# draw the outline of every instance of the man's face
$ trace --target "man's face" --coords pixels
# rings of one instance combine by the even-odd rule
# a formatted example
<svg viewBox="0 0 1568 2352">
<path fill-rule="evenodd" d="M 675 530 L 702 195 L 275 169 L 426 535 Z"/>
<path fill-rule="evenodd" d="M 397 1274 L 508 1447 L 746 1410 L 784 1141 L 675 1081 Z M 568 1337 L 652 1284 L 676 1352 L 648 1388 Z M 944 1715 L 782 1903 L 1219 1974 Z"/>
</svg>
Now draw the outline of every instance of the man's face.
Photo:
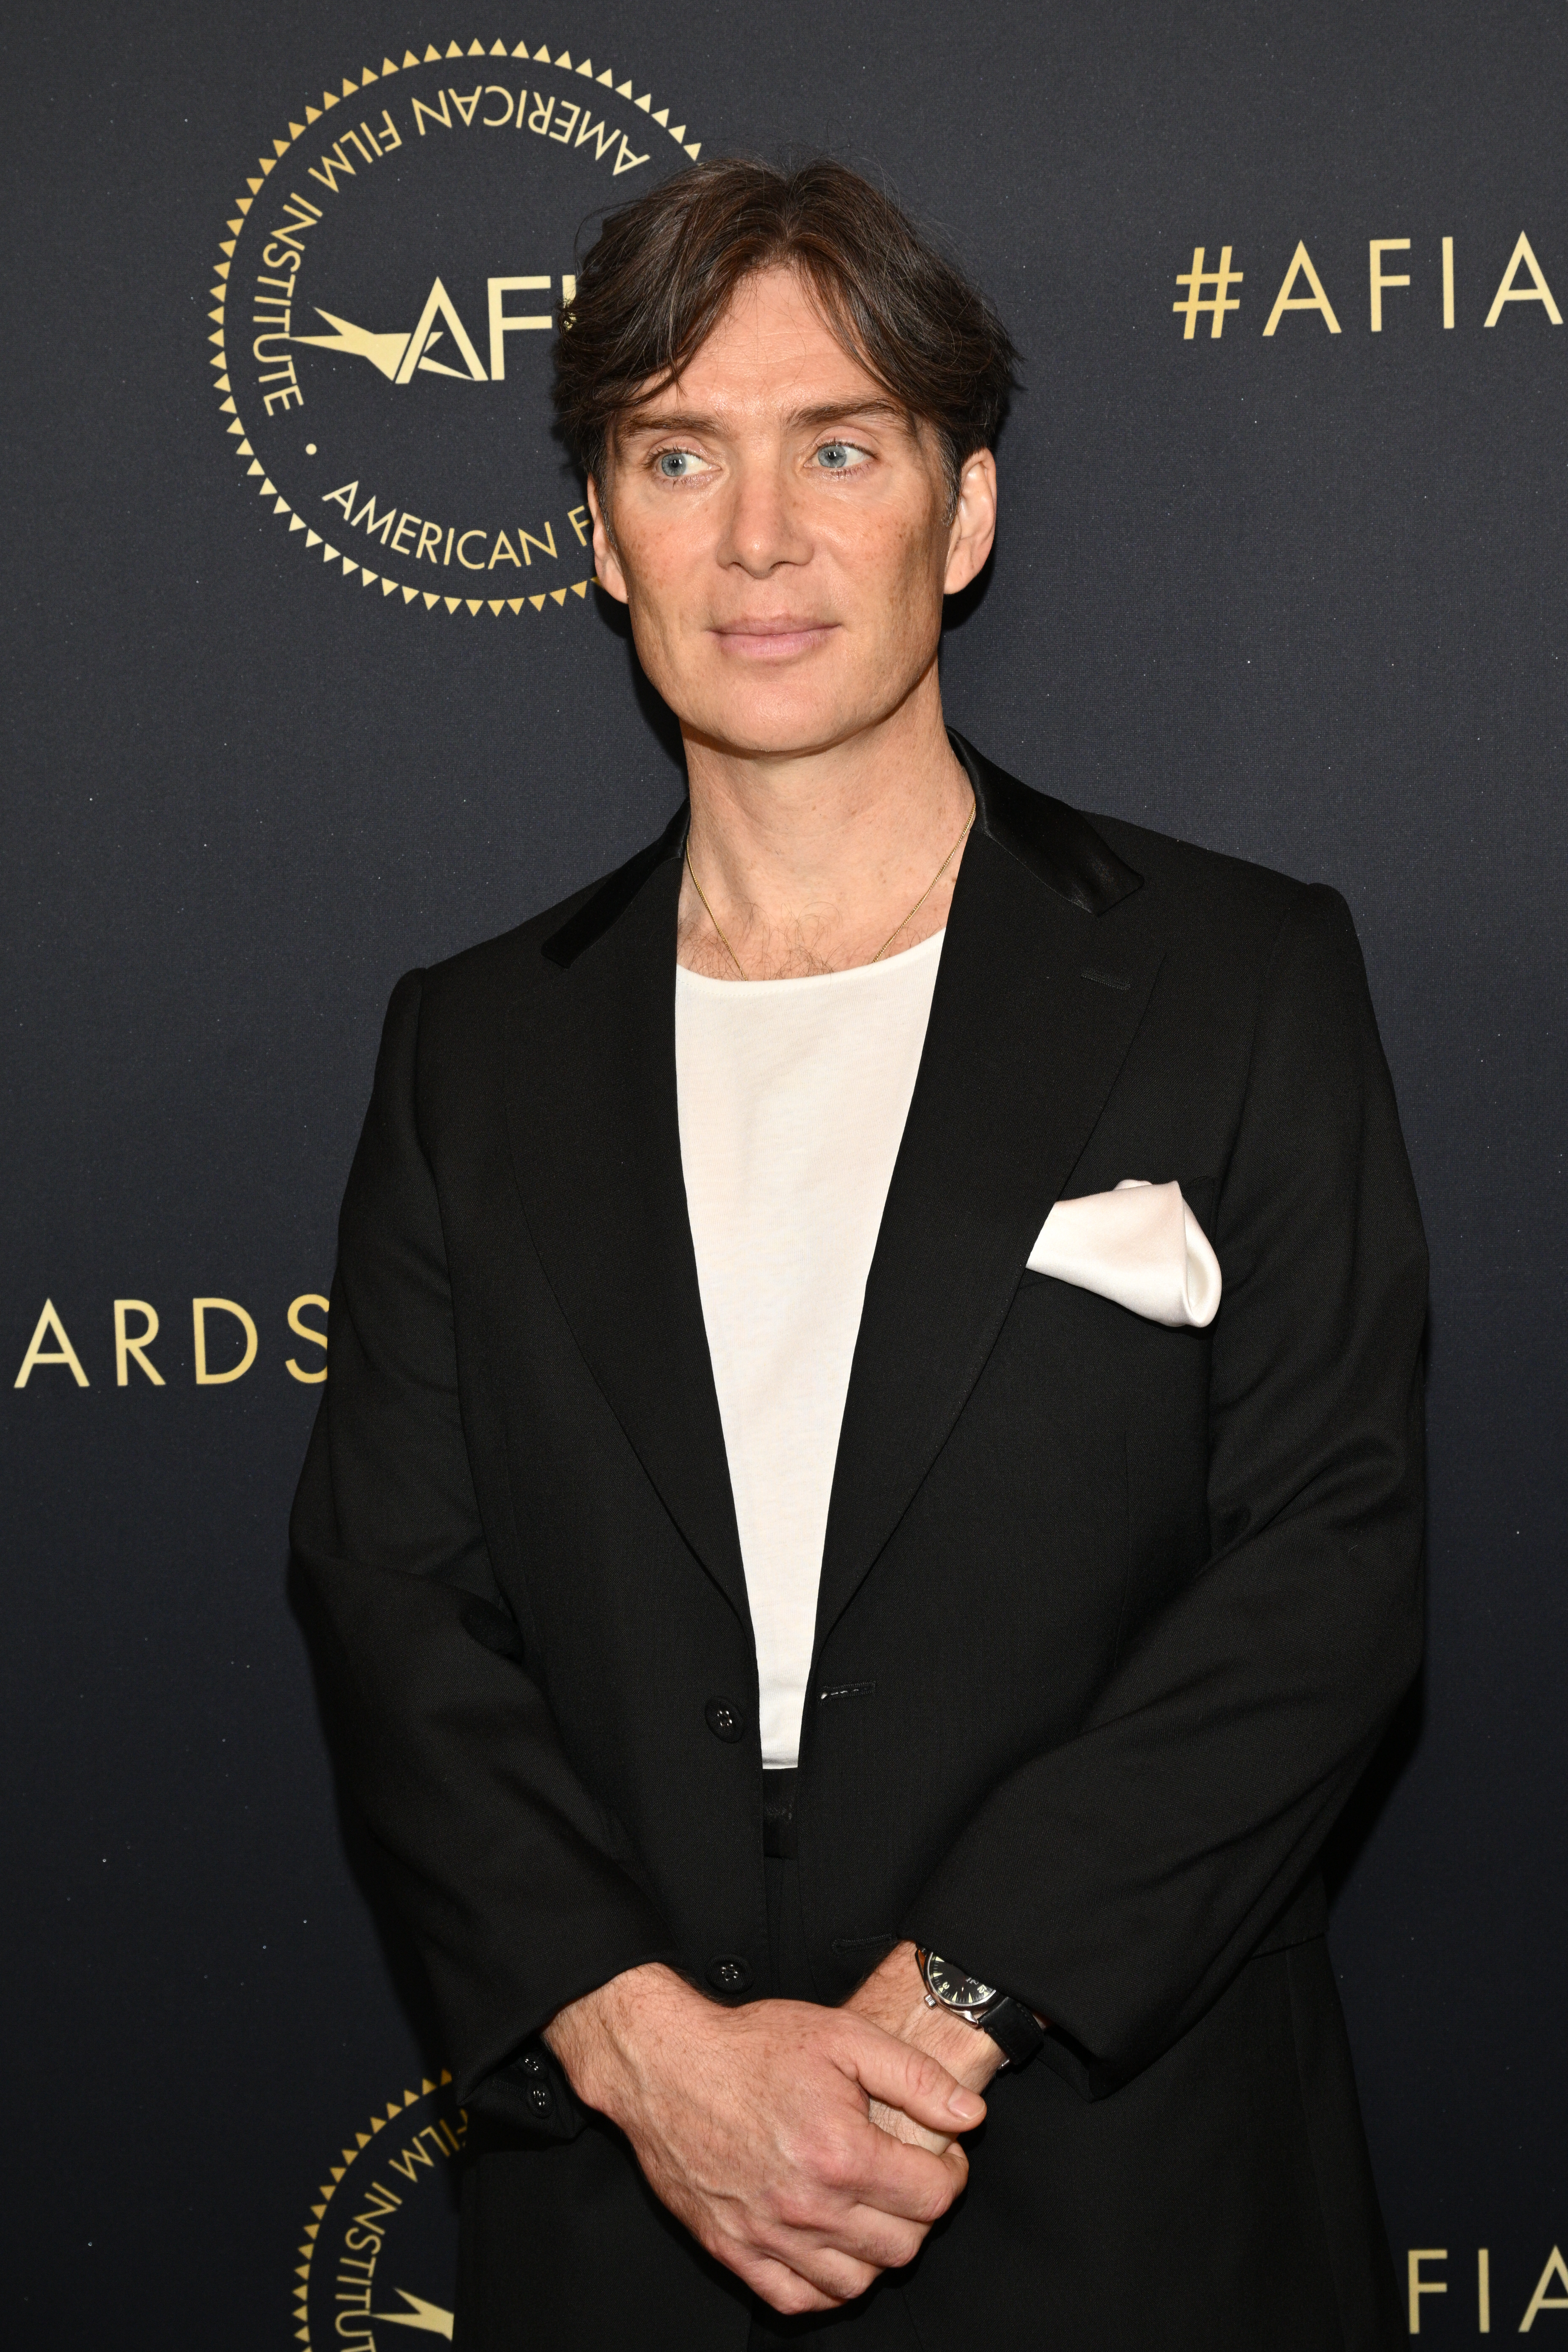
<svg viewBox="0 0 1568 2352">
<path fill-rule="evenodd" d="M 648 677 L 690 733 L 727 751 L 789 755 L 840 743 L 897 709 L 937 656 L 943 593 L 967 584 L 984 563 L 994 530 L 994 467 L 987 452 L 968 463 L 958 513 L 950 520 L 948 479 L 932 436 L 918 430 L 828 330 L 795 272 L 775 268 L 749 278 L 679 380 L 619 423 L 609 488 L 613 542 L 593 483 L 598 578 L 629 606 L 637 648 Z"/>
</svg>

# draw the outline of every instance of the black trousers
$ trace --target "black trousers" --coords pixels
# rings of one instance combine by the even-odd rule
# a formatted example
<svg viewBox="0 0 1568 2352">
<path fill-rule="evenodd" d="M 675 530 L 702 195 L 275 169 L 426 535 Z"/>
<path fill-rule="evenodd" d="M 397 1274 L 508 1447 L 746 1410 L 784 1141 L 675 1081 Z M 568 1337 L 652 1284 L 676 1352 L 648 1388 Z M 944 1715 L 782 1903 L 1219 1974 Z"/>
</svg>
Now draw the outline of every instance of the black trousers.
<svg viewBox="0 0 1568 2352">
<path fill-rule="evenodd" d="M 826 2347 L 842 2340 L 849 2352 L 920 2352 L 921 2340 L 907 2312 L 900 2275 L 888 2273 L 868 2294 L 840 2311 L 785 2318 L 757 2300 L 754 2305 L 746 2352 L 784 2352 L 784 2347 L 820 2339 Z M 813 1999 L 799 1899 L 790 1807 L 795 1774 L 770 1770 L 765 1776 L 766 1877 L 770 1953 L 774 1984 L 785 1997 Z"/>
</svg>

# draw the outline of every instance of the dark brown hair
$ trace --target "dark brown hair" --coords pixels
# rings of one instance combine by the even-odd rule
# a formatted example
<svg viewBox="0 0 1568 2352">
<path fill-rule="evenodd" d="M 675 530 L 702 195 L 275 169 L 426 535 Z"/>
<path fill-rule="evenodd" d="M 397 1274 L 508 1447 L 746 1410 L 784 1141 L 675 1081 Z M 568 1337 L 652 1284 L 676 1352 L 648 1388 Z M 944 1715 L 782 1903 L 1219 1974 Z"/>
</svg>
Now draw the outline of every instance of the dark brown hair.
<svg viewBox="0 0 1568 2352">
<path fill-rule="evenodd" d="M 648 394 L 662 390 L 695 354 L 745 278 L 772 266 L 792 267 L 806 280 L 832 331 L 906 411 L 934 432 L 956 499 L 962 464 L 977 450 L 994 446 L 1015 376 L 1016 351 L 989 303 L 925 240 L 902 211 L 862 176 L 831 159 L 816 160 L 790 172 L 745 158 L 701 162 L 610 215 L 580 268 L 574 302 L 563 307 L 555 352 L 555 408 L 561 428 L 578 462 L 603 485 L 616 420 Z"/>
</svg>

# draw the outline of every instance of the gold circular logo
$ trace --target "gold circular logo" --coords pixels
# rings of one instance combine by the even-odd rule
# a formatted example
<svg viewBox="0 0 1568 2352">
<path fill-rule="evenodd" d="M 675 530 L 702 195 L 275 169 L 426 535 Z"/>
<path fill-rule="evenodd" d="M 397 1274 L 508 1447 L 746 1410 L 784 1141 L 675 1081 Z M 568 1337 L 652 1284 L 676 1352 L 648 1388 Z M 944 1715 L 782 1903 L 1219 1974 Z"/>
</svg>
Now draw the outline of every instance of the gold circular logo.
<svg viewBox="0 0 1568 2352">
<path fill-rule="evenodd" d="M 377 2352 L 379 2329 L 405 2331 L 378 2341 L 409 2346 L 419 2333 L 451 2340 L 456 2254 L 457 2180 L 452 2160 L 460 2153 L 467 2128 L 467 2114 L 452 2101 L 449 2074 L 444 2072 L 438 2084 L 425 2079 L 418 2092 L 407 2091 L 355 2135 L 317 2193 L 299 2251 L 295 2290 L 295 2336 L 308 2352 Z"/>
<path fill-rule="evenodd" d="M 542 614 L 584 601 L 594 572 L 590 528 L 578 484 L 551 431 L 549 380 L 554 304 L 573 297 L 575 240 L 593 216 L 699 157 L 701 142 L 634 76 L 560 46 L 473 39 L 404 52 L 323 90 L 256 162 L 220 242 L 210 338 L 219 405 L 246 474 L 301 550 L 389 603 L 451 614 Z"/>
</svg>

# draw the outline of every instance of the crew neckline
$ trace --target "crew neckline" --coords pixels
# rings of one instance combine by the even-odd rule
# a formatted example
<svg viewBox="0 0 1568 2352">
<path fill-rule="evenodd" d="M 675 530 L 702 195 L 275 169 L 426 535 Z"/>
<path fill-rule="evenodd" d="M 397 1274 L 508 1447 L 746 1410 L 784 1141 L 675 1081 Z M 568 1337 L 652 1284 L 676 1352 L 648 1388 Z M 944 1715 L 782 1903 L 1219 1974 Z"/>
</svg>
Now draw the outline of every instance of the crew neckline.
<svg viewBox="0 0 1568 2352">
<path fill-rule="evenodd" d="M 870 962 L 833 972 L 751 981 L 726 979 L 695 971 L 677 963 L 677 985 L 736 997 L 755 997 L 787 991 L 826 990 L 848 983 L 863 982 L 868 978 L 915 966 L 921 958 L 933 961 L 939 957 L 945 934 L 945 926 L 914 947 Z"/>
</svg>

